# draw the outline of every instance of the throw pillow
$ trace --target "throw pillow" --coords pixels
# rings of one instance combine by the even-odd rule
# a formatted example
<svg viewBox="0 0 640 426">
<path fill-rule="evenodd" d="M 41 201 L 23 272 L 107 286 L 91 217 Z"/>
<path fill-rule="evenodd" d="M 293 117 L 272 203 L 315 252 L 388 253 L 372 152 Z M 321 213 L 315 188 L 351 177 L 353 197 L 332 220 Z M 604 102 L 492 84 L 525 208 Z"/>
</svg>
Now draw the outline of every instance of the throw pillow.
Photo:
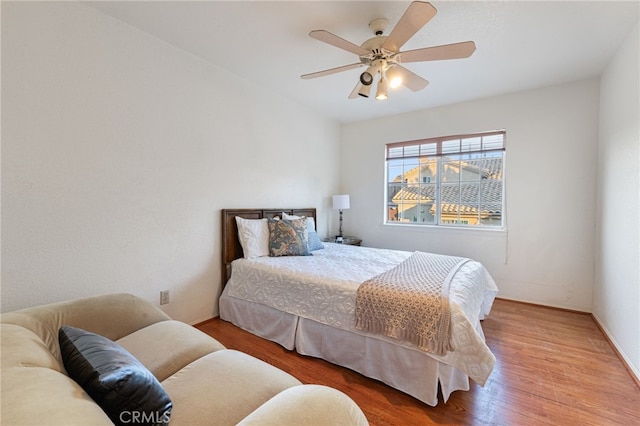
<svg viewBox="0 0 640 426">
<path fill-rule="evenodd" d="M 169 424 L 172 402 L 162 386 L 151 372 L 125 349 L 107 338 L 85 330 L 65 325 L 59 329 L 59 342 L 64 366 L 70 377 L 76 381 L 103 410 L 116 425 L 125 425 L 137 424 L 152 425 Z"/>
<path fill-rule="evenodd" d="M 314 218 L 310 217 L 291 215 L 284 212 L 282 214 L 283 219 L 289 220 L 300 219 L 306 219 L 307 228 L 308 234 L 308 241 L 309 251 L 313 251 L 325 248 L 324 247 L 317 233 Z"/>
<path fill-rule="evenodd" d="M 308 246 L 308 234 L 306 221 L 302 219 L 284 220 L 268 219 L 269 235 L 269 255 L 273 257 L 282 256 L 304 256 L 311 255 Z"/>
<path fill-rule="evenodd" d="M 308 239 L 309 251 L 313 251 L 325 248 L 324 247 L 315 229 L 315 223 L 313 217 L 308 217 L 307 220 Z"/>
</svg>

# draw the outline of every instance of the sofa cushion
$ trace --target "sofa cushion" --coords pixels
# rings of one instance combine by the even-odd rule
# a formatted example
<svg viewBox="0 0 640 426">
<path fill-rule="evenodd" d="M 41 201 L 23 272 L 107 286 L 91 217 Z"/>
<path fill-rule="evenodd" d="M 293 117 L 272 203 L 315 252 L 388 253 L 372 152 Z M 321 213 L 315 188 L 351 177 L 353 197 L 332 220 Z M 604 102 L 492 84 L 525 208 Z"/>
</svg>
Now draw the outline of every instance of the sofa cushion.
<svg viewBox="0 0 640 426">
<path fill-rule="evenodd" d="M 1 359 L 2 370 L 1 374 L 0 423 L 8 425 L 44 424 L 49 425 L 79 426 L 89 425 L 108 425 L 113 424 L 106 415 L 73 379 L 68 377 L 61 362 L 52 354 L 41 338 L 31 331 L 18 325 L 2 323 L 0 334 Z"/>
<path fill-rule="evenodd" d="M 359 426 L 367 426 L 368 422 L 364 414 L 357 404 L 349 397 L 340 391 L 326 386 L 318 385 L 301 385 L 284 390 L 261 406 L 240 422 L 237 426 L 284 425 L 292 425 L 319 426 L 329 424 Z"/>
<path fill-rule="evenodd" d="M 70 377 L 80 384 L 115 424 L 151 424 L 168 423 L 173 403 L 156 378 L 142 364 L 123 348 L 107 338 L 75 327 L 63 326 L 59 332 L 60 349 L 64 365 Z"/>
<path fill-rule="evenodd" d="M 157 322 L 116 341 L 120 345 L 134 356 L 153 373 L 158 380 L 162 381 L 193 361 L 209 353 L 226 348 L 221 343 L 196 328 L 185 323 L 173 320 Z M 167 342 L 170 342 L 170 350 L 167 350 Z"/>
<path fill-rule="evenodd" d="M 3 366 L 1 376 L 2 383 L 1 412 L 1 425 L 36 425 L 59 426 L 97 426 L 101 425 L 108 426 L 113 424 L 105 413 L 83 390 L 79 384 L 65 374 L 50 368 L 26 365 L 17 367 L 7 367 Z M 3 357 L 7 350 L 3 347 Z"/>
<path fill-rule="evenodd" d="M 61 362 L 58 340 L 59 329 L 64 325 L 79 327 L 114 340 L 121 338 L 139 329 L 154 323 L 171 319 L 167 314 L 148 301 L 130 294 L 109 294 L 66 301 L 33 307 L 1 314 L 2 323 L 9 323 L 21 326 L 30 330 L 40 337 L 49 348 L 52 354 Z"/>
<path fill-rule="evenodd" d="M 3 350 L 0 358 L 3 370 L 8 367 L 42 367 L 51 369 L 64 374 L 64 369 L 61 362 L 53 355 L 42 339 L 30 330 L 17 325 L 2 323 L 0 330 L 0 346 Z"/>
<path fill-rule="evenodd" d="M 235 425 L 250 413 L 274 396 L 283 390 L 301 384 L 297 379 L 281 370 L 247 354 L 233 350 L 221 350 L 205 356 L 193 362 L 161 383 L 175 404 L 171 417 L 171 425 L 198 425 L 209 424 L 218 426 Z"/>
</svg>

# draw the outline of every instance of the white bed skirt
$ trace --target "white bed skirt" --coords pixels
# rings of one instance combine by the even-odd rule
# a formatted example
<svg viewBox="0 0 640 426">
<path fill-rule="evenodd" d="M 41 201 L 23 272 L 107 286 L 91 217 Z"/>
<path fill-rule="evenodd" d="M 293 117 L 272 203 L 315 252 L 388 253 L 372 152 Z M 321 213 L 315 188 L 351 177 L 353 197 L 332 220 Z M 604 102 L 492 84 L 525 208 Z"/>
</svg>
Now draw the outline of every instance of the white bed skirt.
<svg viewBox="0 0 640 426">
<path fill-rule="evenodd" d="M 294 349 L 301 354 L 323 359 L 329 362 L 351 369 L 371 378 L 379 380 L 394 388 L 406 393 L 431 406 L 438 405 L 438 383 L 440 383 L 444 403 L 448 400 L 451 393 L 457 390 L 469 390 L 469 377 L 459 370 L 434 359 L 424 352 L 402 346 L 371 336 L 339 329 L 277 310 L 267 306 L 231 297 L 224 292 L 220 298 L 220 318 L 256 335 L 277 343 L 290 350 Z"/>
</svg>

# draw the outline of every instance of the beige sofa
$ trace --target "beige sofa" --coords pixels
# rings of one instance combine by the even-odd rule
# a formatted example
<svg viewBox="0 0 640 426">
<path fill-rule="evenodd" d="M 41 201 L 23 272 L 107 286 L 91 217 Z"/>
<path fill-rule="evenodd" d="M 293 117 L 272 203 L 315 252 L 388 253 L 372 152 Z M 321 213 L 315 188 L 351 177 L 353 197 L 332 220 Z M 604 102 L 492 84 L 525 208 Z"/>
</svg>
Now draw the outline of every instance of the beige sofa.
<svg viewBox="0 0 640 426">
<path fill-rule="evenodd" d="M 69 325 L 107 337 L 123 347 L 142 363 L 158 380 L 173 404 L 170 419 L 170 425 L 225 425 L 290 424 L 300 425 L 325 424 L 348 425 L 367 424 L 367 420 L 358 406 L 346 395 L 332 388 L 316 385 L 304 385 L 294 377 L 268 364 L 241 352 L 227 349 L 217 341 L 193 327 L 181 322 L 172 320 L 158 308 L 145 300 L 129 294 L 115 294 L 75 300 L 19 310 L 1 315 L 1 400 L 0 423 L 4 425 L 99 425 L 112 423 L 100 406 L 67 374 L 61 356 L 58 333 L 61 326 Z M 122 423 L 135 424 L 132 418 L 125 417 Z"/>
</svg>

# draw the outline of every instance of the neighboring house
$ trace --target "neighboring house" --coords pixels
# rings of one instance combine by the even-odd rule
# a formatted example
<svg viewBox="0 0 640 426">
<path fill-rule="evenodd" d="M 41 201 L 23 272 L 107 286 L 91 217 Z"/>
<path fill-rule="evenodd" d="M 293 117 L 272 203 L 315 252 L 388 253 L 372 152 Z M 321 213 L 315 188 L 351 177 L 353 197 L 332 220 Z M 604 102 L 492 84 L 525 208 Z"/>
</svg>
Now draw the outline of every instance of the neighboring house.
<svg viewBox="0 0 640 426">
<path fill-rule="evenodd" d="M 496 158 L 464 160 L 455 159 L 443 161 L 441 201 L 441 224 L 487 224 L 500 223 L 502 212 L 502 160 Z M 436 223 L 437 162 L 432 159 L 424 159 L 419 165 L 396 177 L 391 181 L 400 185 L 389 185 L 394 188 L 389 195 L 388 221 Z"/>
</svg>

